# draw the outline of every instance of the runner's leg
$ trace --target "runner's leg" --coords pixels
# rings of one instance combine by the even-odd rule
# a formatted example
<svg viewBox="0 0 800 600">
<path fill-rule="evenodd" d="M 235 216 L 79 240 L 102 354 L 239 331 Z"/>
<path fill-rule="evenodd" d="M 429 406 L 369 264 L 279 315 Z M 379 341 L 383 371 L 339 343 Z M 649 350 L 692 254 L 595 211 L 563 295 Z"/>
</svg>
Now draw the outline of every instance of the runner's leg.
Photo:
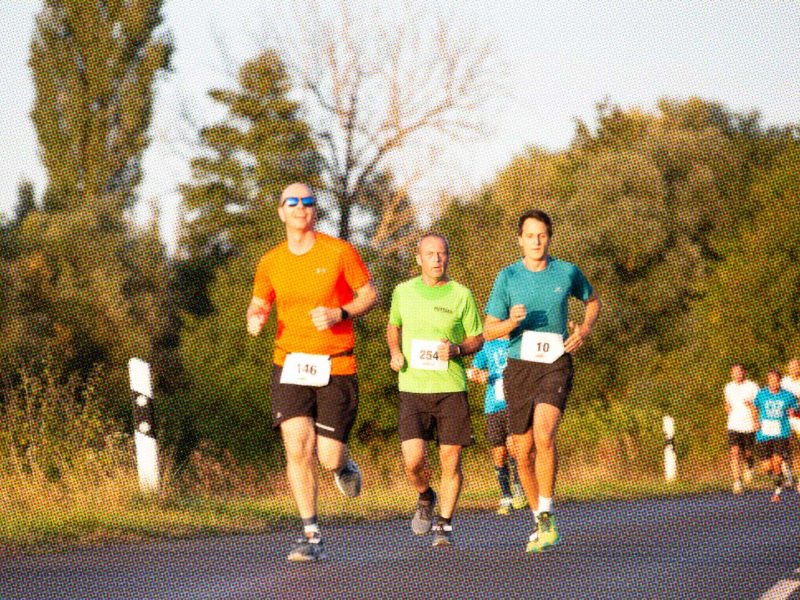
<svg viewBox="0 0 800 600">
<path fill-rule="evenodd" d="M 317 496 L 317 475 L 315 446 L 317 437 L 315 432 L 313 420 L 309 417 L 294 417 L 281 423 L 281 430 L 287 461 L 287 477 L 301 518 L 305 519 L 316 516 Z"/>
<path fill-rule="evenodd" d="M 441 445 L 439 449 L 441 468 L 440 499 L 439 506 L 439 514 L 446 519 L 450 519 L 455 509 L 462 485 L 463 477 L 461 466 L 461 453 L 462 447 L 457 445 Z"/>
<path fill-rule="evenodd" d="M 335 471 L 345 465 L 349 456 L 347 446 L 340 441 L 322 436 L 317 436 L 317 449 L 319 462 L 324 469 Z"/>
<path fill-rule="evenodd" d="M 427 442 L 421 439 L 412 439 L 401 442 L 401 448 L 405 472 L 408 480 L 418 493 L 423 493 L 430 487 L 430 471 L 428 467 L 426 458 Z"/>
<path fill-rule="evenodd" d="M 557 457 L 555 437 L 562 412 L 556 407 L 549 404 L 540 403 L 535 406 L 533 425 L 533 436 L 535 447 L 535 469 L 539 491 L 539 496 L 546 498 L 553 498 L 557 471 Z"/>
<path fill-rule="evenodd" d="M 538 505 L 539 489 L 536 472 L 535 461 L 535 455 L 533 435 L 532 427 L 523 434 L 511 436 L 513 440 L 512 446 L 517 464 L 518 475 L 529 504 L 535 510 Z"/>
</svg>

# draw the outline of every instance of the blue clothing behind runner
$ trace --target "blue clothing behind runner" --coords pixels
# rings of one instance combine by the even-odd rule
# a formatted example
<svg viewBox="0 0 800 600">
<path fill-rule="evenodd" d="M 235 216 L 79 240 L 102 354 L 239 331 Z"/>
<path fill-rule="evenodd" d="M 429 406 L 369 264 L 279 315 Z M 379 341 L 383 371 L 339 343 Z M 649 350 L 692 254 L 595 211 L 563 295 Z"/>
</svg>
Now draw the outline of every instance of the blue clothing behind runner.
<svg viewBox="0 0 800 600">
<path fill-rule="evenodd" d="M 521 340 L 523 331 L 527 330 L 562 334 L 567 339 L 568 307 L 568 300 L 571 295 L 584 303 L 593 295 L 593 290 L 587 279 L 577 266 L 572 263 L 549 257 L 547 268 L 542 271 L 534 272 L 525 267 L 523 260 L 519 260 L 500 271 L 495 281 L 486 308 L 486 314 L 502 320 L 507 320 L 512 305 L 525 304 L 527 314 L 525 320 L 510 333 L 509 358 L 520 359 Z"/>
<path fill-rule="evenodd" d="M 791 432 L 788 409 L 798 409 L 797 399 L 792 393 L 782 388 L 774 395 L 766 386 L 758 392 L 753 402 L 758 411 L 761 427 L 756 434 L 756 441 L 761 442 L 776 439 L 786 438 L 790 436 Z M 775 435 L 765 435 L 763 431 L 768 422 L 779 422 L 779 433 Z"/>
<path fill-rule="evenodd" d="M 506 401 L 502 398 L 498 398 L 496 392 L 496 386 L 502 386 L 503 372 L 507 363 L 509 340 L 501 338 L 485 342 L 482 348 L 473 358 L 472 367 L 483 370 L 488 370 L 489 376 L 485 395 L 484 414 L 493 414 L 506 408 Z"/>
</svg>

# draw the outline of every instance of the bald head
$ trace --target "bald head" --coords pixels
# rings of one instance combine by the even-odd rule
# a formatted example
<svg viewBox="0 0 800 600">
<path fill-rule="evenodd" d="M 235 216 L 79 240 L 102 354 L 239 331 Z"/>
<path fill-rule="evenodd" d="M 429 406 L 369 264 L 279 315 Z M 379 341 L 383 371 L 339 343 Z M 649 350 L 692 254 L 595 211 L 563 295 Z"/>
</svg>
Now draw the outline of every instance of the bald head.
<svg viewBox="0 0 800 600">
<path fill-rule="evenodd" d="M 286 197 L 305 197 L 314 195 L 312 188 L 307 184 L 299 182 L 295 182 L 288 185 L 281 194 L 279 204 L 282 205 Z"/>
</svg>

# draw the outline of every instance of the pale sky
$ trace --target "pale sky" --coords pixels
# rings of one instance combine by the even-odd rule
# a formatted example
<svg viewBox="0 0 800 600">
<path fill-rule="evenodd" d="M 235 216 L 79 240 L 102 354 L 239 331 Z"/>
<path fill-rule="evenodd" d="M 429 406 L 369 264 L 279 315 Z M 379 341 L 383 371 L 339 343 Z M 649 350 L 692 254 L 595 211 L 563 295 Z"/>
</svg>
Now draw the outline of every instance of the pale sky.
<svg viewBox="0 0 800 600">
<path fill-rule="evenodd" d="M 800 124 L 800 2 L 722 0 L 692 1 L 620 0 L 614 1 L 430 0 L 461 25 L 496 41 L 496 49 L 510 70 L 512 84 L 503 110 L 492 118 L 494 127 L 481 142 L 461 150 L 453 170 L 466 187 L 478 187 L 531 144 L 555 151 L 566 148 L 572 139 L 576 117 L 593 124 L 596 104 L 607 99 L 626 108 L 638 107 L 651 112 L 661 97 L 683 99 L 694 96 L 720 102 L 734 112 L 758 111 L 767 125 Z M 170 243 L 179 202 L 176 186 L 191 179 L 187 164 L 194 151 L 186 142 L 192 135 L 178 115 L 180 105 L 188 108 L 198 126 L 211 124 L 223 116 L 205 94 L 212 87 L 231 86 L 231 72 L 258 52 L 257 26 L 270 5 L 269 0 L 166 0 L 163 10 L 176 47 L 172 72 L 160 82 L 151 134 L 153 141 L 144 159 L 145 177 L 138 194 L 143 201 L 155 201 L 162 213 L 162 233 Z M 0 0 L 0 39 L 4 39 L 0 67 L 0 214 L 11 215 L 19 181 L 26 176 L 34 181 L 40 195 L 47 180 L 38 159 L 36 137 L 29 118 L 34 96 L 27 60 L 34 19 L 42 4 L 33 0 Z M 214 39 L 222 39 L 233 63 L 226 61 Z M 453 183 L 442 179 L 441 188 Z M 356 8 L 362 1 L 349 2 Z"/>
</svg>

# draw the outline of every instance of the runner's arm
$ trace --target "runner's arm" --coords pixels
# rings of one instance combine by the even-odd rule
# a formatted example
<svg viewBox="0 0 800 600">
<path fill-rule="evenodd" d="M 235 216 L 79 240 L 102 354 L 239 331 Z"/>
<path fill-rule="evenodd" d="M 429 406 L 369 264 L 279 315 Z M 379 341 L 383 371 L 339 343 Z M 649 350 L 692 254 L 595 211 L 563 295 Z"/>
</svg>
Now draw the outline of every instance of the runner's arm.
<svg viewBox="0 0 800 600">
<path fill-rule="evenodd" d="M 513 305 L 509 310 L 509 318 L 503 320 L 491 315 L 486 315 L 483 328 L 484 330 L 483 335 L 484 339 L 489 340 L 497 339 L 511 334 L 525 318 L 526 314 L 526 309 L 523 304 Z"/>
<path fill-rule="evenodd" d="M 489 379 L 489 374 L 488 370 L 472 367 L 467 369 L 466 370 L 467 378 L 471 381 L 475 383 L 486 384 Z"/>
<path fill-rule="evenodd" d="M 378 292 L 371 280 L 356 291 L 356 297 L 350 302 L 340 307 L 339 311 L 340 321 L 342 316 L 341 310 L 343 309 L 348 313 L 350 317 L 355 317 L 360 316 L 366 313 L 374 307 L 378 300 Z"/>
<path fill-rule="evenodd" d="M 260 332 L 267 320 L 271 311 L 272 303 L 266 301 L 260 298 L 254 296 L 251 300 L 246 312 L 247 332 L 253 336 L 257 336 Z"/>
<path fill-rule="evenodd" d="M 590 335 L 599 316 L 602 307 L 602 303 L 596 293 L 593 293 L 585 303 L 584 321 L 579 326 L 573 325 L 573 329 L 571 334 L 564 344 L 564 350 L 571 353 L 581 347 L 585 339 Z"/>
<path fill-rule="evenodd" d="M 387 344 L 391 355 L 390 366 L 394 371 L 399 372 L 405 364 L 405 360 L 401 348 L 401 328 L 388 322 L 386 333 Z"/>
<path fill-rule="evenodd" d="M 484 339 L 482 334 L 465 338 L 460 344 L 454 344 L 445 339 L 440 344 L 438 352 L 440 360 L 449 360 L 461 356 L 466 356 L 478 352 L 483 345 Z"/>
<path fill-rule="evenodd" d="M 340 307 L 326 307 L 320 306 L 313 309 L 310 313 L 314 325 L 320 332 L 331 327 L 331 326 L 344 320 L 344 312 L 345 310 L 349 318 L 360 316 L 369 311 L 376 303 L 378 299 L 378 294 L 376 289 L 371 281 L 355 291 L 356 297 L 348 303 Z"/>
</svg>

